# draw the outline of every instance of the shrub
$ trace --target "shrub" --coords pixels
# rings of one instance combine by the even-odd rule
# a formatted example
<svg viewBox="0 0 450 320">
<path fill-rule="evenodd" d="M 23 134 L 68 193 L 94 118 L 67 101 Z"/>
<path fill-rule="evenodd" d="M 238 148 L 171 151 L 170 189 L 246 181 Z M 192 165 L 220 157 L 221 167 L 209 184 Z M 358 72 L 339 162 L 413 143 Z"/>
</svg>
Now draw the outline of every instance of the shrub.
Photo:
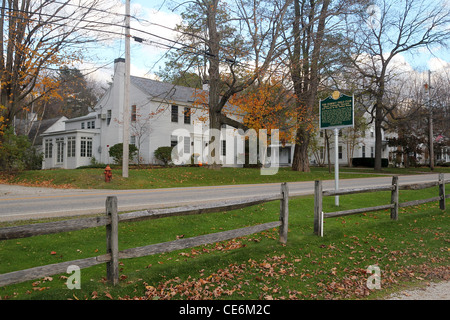
<svg viewBox="0 0 450 320">
<path fill-rule="evenodd" d="M 171 157 L 172 147 L 167 147 L 169 146 L 165 147 L 160 147 L 155 150 L 154 153 L 155 158 L 160 161 L 163 162 L 164 166 L 167 166 L 171 161 Z"/>
<path fill-rule="evenodd" d="M 42 154 L 38 153 L 34 147 L 32 147 L 28 137 L 24 135 L 15 135 L 13 128 L 7 128 L 1 138 L 0 151 L 0 170 L 11 172 L 14 171 L 19 171 L 27 169 L 40 169 L 42 166 Z"/>
<path fill-rule="evenodd" d="M 352 165 L 355 167 L 361 166 L 365 167 L 369 167 L 373 168 L 375 164 L 375 159 L 373 158 L 353 158 L 352 161 Z M 382 158 L 382 167 L 388 167 L 389 164 L 388 159 Z"/>
<path fill-rule="evenodd" d="M 123 143 L 119 143 L 109 148 L 109 154 L 112 158 L 113 156 L 114 161 L 117 165 L 122 163 L 123 155 Z M 138 150 L 136 146 L 130 143 L 129 148 L 129 159 L 132 160 L 137 153 Z"/>
</svg>

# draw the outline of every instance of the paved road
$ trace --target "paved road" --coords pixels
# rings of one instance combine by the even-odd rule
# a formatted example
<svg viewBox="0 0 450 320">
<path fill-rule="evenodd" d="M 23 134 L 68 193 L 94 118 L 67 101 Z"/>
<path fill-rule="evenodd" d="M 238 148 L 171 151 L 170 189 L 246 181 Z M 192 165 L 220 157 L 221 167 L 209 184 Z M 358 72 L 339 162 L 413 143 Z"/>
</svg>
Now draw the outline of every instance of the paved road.
<svg viewBox="0 0 450 320">
<path fill-rule="evenodd" d="M 218 200 L 245 198 L 251 196 L 259 196 L 275 194 L 280 192 L 280 183 L 271 183 L 269 184 L 235 185 L 160 189 L 130 190 L 72 190 L 24 187 L 9 185 L 0 185 L 0 221 L 21 220 L 35 218 L 80 215 L 84 214 L 101 213 L 105 212 L 105 200 L 107 196 L 118 196 L 119 211 L 146 209 L 170 206 L 177 206 L 187 204 L 196 204 Z M 375 178 L 341 179 L 339 184 L 341 189 L 391 184 L 391 177 L 373 177 Z M 291 196 L 313 194 L 313 182 L 292 182 L 288 184 Z M 438 179 L 438 174 L 423 174 L 425 175 L 399 176 L 399 184 L 434 181 Z M 334 179 L 323 183 L 324 190 L 334 189 Z M 450 175 L 446 174 L 445 178 L 450 180 Z"/>
</svg>

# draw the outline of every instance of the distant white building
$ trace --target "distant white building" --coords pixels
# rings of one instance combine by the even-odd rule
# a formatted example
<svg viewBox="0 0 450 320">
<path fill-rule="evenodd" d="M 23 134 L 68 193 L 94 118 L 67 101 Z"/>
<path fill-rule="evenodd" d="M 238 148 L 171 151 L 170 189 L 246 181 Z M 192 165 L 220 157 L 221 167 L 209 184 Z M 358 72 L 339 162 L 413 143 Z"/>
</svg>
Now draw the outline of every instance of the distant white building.
<svg viewBox="0 0 450 320">
<path fill-rule="evenodd" d="M 335 141 L 334 130 L 327 130 L 329 138 L 330 164 L 335 164 L 335 153 L 338 152 L 339 165 L 346 166 L 354 163 L 358 166 L 358 163 L 369 163 L 375 159 L 375 127 L 372 123 L 365 131 L 358 133 L 355 138 L 352 133 L 353 128 L 344 128 L 339 130 L 338 143 L 338 148 L 335 147 Z M 327 147 L 324 130 L 320 130 L 316 137 L 317 144 L 316 148 L 316 152 L 312 152 L 310 156 L 310 162 L 314 165 L 328 165 L 328 160 Z M 388 164 L 392 162 L 394 155 L 394 148 L 389 147 L 387 140 L 389 135 L 382 130 L 382 152 L 381 159 L 387 159 Z M 368 114 L 364 117 L 367 118 Z M 386 160 L 383 160 L 384 164 Z"/>
<path fill-rule="evenodd" d="M 198 97 L 205 94 L 204 90 L 182 87 L 149 79 L 131 76 L 130 97 L 130 110 L 131 114 L 130 133 L 130 144 L 135 144 L 139 150 L 140 163 L 159 163 L 154 157 L 154 152 L 158 147 L 180 145 L 184 157 L 183 162 L 188 163 L 192 154 L 200 160 L 204 157 L 204 151 L 209 139 L 209 134 L 204 134 L 209 127 L 206 109 L 203 105 L 195 104 Z M 42 134 L 44 150 L 43 168 L 65 168 L 69 169 L 89 165 L 93 159 L 101 163 L 110 164 L 113 160 L 109 154 L 109 148 L 118 143 L 123 143 L 123 112 L 124 78 L 125 63 L 124 59 L 115 59 L 113 83 L 96 105 L 94 111 L 85 116 L 66 120 L 64 128 L 58 131 L 46 132 Z M 224 134 L 236 130 L 229 127 L 222 127 L 220 157 L 225 166 L 238 166 L 238 158 L 242 159 L 244 155 L 242 140 L 231 134 Z M 235 120 L 240 120 L 239 116 L 234 115 Z"/>
</svg>

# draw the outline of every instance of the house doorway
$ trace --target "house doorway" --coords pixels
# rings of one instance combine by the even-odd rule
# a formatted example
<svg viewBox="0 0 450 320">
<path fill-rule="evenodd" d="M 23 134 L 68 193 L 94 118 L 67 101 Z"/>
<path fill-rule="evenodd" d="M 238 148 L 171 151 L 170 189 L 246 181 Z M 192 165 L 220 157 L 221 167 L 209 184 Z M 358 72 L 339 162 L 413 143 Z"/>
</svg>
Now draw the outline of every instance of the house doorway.
<svg viewBox="0 0 450 320">
<path fill-rule="evenodd" d="M 64 161 L 64 138 L 57 138 L 56 141 L 57 152 L 56 155 L 56 161 L 58 164 L 62 164 Z"/>
</svg>

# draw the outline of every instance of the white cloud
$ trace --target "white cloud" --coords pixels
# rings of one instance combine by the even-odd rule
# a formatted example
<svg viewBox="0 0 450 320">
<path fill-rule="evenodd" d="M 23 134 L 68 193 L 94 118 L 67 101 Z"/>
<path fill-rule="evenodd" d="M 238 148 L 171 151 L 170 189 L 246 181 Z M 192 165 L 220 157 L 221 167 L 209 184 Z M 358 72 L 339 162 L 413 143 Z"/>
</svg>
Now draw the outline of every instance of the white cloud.
<svg viewBox="0 0 450 320">
<path fill-rule="evenodd" d="M 434 57 L 429 60 L 428 63 L 429 70 L 433 72 L 437 72 L 450 68 L 450 62 L 444 60 L 440 58 Z"/>
<path fill-rule="evenodd" d="M 396 73 L 411 72 L 413 71 L 413 68 L 408 62 L 403 55 L 399 54 L 397 54 L 392 60 L 390 66 L 391 70 Z"/>
</svg>

